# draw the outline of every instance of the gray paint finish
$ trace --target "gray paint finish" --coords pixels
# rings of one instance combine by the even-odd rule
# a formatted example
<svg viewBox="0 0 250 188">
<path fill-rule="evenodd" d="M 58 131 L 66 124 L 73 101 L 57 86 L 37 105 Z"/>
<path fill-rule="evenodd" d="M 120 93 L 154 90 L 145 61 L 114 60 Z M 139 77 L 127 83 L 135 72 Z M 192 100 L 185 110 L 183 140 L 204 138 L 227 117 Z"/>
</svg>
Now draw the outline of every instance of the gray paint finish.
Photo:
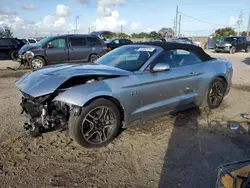
<svg viewBox="0 0 250 188">
<path fill-rule="evenodd" d="M 53 101 L 58 101 L 79 106 L 83 106 L 93 98 L 105 96 L 112 97 L 120 102 L 124 110 L 124 125 L 126 126 L 137 120 L 151 116 L 168 113 L 181 107 L 193 104 L 200 106 L 203 100 L 210 83 L 215 77 L 220 76 L 226 79 L 228 84 L 227 93 L 229 90 L 233 72 L 231 62 L 225 59 L 214 59 L 196 64 L 192 65 L 174 68 L 165 71 L 155 72 L 150 72 L 145 69 L 149 63 L 153 61 L 163 49 L 157 47 L 157 52 L 151 57 L 139 71 L 132 72 L 109 66 L 101 65 L 80 64 L 76 65 L 69 64 L 49 66 L 26 74 L 17 81 L 16 85 L 21 91 L 34 97 L 40 96 L 54 92 L 60 85 L 70 78 L 75 76 L 100 75 L 115 75 L 120 76 L 115 78 L 83 84 L 69 88 L 55 97 Z"/>
</svg>

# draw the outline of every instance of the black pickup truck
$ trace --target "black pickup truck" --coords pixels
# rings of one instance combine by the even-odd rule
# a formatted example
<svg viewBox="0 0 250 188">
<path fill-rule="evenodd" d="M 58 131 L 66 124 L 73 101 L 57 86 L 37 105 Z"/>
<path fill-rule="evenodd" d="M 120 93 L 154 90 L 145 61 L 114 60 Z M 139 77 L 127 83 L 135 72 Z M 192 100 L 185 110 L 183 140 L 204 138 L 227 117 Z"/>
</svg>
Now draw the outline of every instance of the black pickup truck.
<svg viewBox="0 0 250 188">
<path fill-rule="evenodd" d="M 226 37 L 221 41 L 217 43 L 216 42 L 215 48 L 215 52 L 228 52 L 232 54 L 233 54 L 238 51 L 245 50 L 245 52 L 249 52 L 250 50 L 250 42 L 246 40 L 246 37 L 242 36 L 237 36 L 233 37 L 229 36 L 231 37 Z"/>
</svg>

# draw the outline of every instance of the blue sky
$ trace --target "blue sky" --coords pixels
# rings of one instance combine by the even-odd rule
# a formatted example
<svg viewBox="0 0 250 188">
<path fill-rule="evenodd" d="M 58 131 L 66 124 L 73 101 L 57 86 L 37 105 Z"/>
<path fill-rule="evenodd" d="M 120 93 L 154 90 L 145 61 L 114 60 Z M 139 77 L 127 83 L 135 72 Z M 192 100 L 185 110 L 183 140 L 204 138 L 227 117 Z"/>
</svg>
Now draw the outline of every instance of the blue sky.
<svg viewBox="0 0 250 188">
<path fill-rule="evenodd" d="M 75 16 L 82 15 L 78 20 L 78 32 L 86 33 L 89 29 L 91 30 L 109 29 L 113 31 L 120 31 L 123 24 L 123 31 L 130 33 L 144 31 L 158 30 L 162 27 L 173 27 L 173 20 L 175 16 L 176 5 L 182 14 L 181 33 L 187 36 L 200 35 L 207 35 L 212 33 L 215 29 L 235 23 L 242 9 L 243 11 L 243 17 L 242 30 L 246 30 L 250 9 L 250 0 L 235 1 L 231 0 L 211 0 L 207 1 L 195 0 L 177 0 L 173 1 L 161 0 L 76 0 L 45 0 L 41 1 L 35 0 L 23 0 L 18 2 L 15 0 L 1 0 L 0 15 L 0 25 L 8 25 L 12 26 L 17 36 L 47 35 L 50 33 L 62 33 L 73 32 L 75 28 Z M 59 12 L 56 11 L 58 5 L 63 5 L 58 8 Z M 197 22 L 194 18 L 201 20 Z M 210 24 L 202 22 L 202 21 L 209 22 Z"/>
</svg>

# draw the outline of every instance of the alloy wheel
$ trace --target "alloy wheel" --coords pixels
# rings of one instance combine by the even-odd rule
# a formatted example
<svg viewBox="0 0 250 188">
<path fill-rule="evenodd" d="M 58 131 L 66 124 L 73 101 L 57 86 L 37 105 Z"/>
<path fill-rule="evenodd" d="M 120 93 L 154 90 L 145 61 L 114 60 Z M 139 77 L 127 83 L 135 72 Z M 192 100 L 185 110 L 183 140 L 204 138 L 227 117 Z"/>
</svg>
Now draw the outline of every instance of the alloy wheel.
<svg viewBox="0 0 250 188">
<path fill-rule="evenodd" d="M 109 108 L 105 106 L 101 106 L 96 108 L 95 108 L 88 113 L 83 120 L 82 125 L 82 134 L 85 140 L 91 144 L 100 144 L 104 142 L 110 138 L 115 129 L 117 121 L 115 117 L 115 113 Z"/>
<path fill-rule="evenodd" d="M 223 83 L 219 82 L 215 82 L 212 86 L 209 94 L 209 100 L 212 105 L 215 106 L 219 105 L 223 99 L 224 95 L 224 87 Z"/>
</svg>

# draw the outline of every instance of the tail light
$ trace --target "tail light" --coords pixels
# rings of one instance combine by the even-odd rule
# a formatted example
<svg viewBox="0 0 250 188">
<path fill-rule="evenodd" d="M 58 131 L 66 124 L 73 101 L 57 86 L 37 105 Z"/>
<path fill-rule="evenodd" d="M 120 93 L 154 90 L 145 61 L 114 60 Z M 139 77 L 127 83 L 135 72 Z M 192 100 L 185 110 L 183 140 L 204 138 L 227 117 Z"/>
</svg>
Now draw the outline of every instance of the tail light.
<svg viewBox="0 0 250 188">
<path fill-rule="evenodd" d="M 103 48 L 101 49 L 103 49 L 107 50 L 108 48 L 106 45 L 101 47 Z"/>
</svg>

